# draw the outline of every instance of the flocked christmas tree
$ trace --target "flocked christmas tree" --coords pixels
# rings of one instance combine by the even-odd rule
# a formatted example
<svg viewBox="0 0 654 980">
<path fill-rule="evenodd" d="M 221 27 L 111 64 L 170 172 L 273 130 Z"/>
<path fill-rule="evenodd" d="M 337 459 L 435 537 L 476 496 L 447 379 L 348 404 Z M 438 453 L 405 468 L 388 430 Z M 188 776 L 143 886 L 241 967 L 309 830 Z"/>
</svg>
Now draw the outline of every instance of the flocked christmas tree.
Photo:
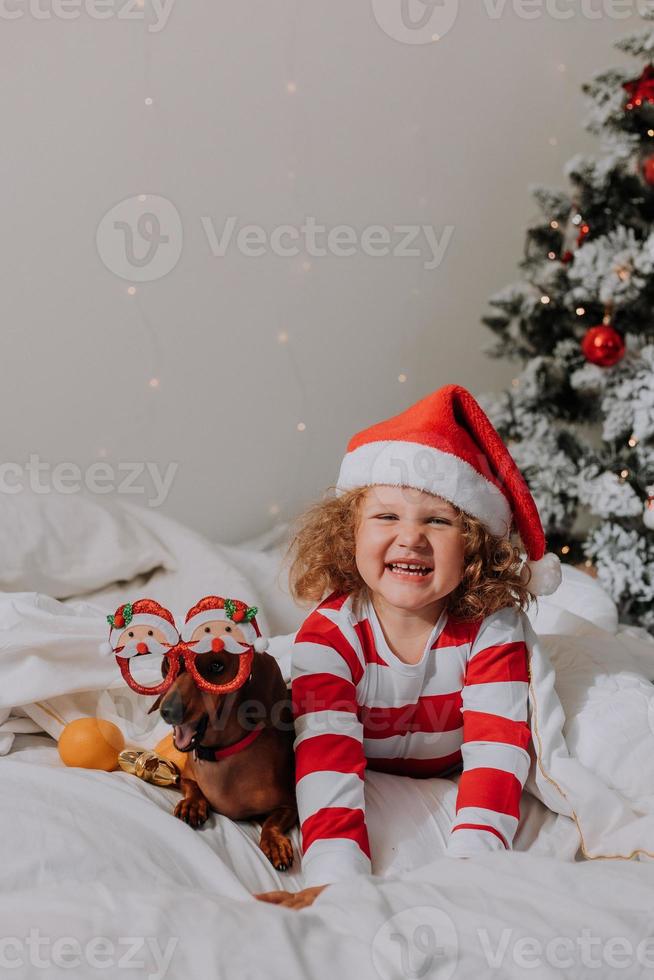
<svg viewBox="0 0 654 980">
<path fill-rule="evenodd" d="M 583 89 L 592 106 L 585 128 L 601 139 L 598 156 L 575 156 L 564 168 L 570 189 L 566 192 L 538 186 L 531 187 L 543 217 L 528 229 L 520 280 L 489 299 L 494 311 L 482 320 L 497 335 L 486 351 L 491 357 L 517 359 L 522 367 L 508 391 L 481 401 L 509 446 L 538 503 L 549 546 L 564 562 L 585 563 L 616 602 L 622 622 L 638 624 L 654 634 L 654 65 L 654 24 L 618 42 L 616 46 L 640 59 L 634 70 L 612 69 L 596 75 Z M 654 9 L 644 19 L 654 21 Z"/>
</svg>

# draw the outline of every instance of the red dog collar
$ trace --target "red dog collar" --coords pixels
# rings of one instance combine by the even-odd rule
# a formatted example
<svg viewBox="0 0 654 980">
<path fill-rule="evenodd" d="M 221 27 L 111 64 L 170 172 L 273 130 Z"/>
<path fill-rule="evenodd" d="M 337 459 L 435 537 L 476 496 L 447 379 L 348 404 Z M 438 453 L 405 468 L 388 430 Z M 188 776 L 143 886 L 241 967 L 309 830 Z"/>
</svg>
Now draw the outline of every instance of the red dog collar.
<svg viewBox="0 0 654 980">
<path fill-rule="evenodd" d="M 194 758 L 206 761 L 219 761 L 241 751 L 254 742 L 264 729 L 263 723 L 260 726 L 253 730 L 235 743 L 225 748 L 217 748 L 198 746 L 193 750 Z"/>
</svg>

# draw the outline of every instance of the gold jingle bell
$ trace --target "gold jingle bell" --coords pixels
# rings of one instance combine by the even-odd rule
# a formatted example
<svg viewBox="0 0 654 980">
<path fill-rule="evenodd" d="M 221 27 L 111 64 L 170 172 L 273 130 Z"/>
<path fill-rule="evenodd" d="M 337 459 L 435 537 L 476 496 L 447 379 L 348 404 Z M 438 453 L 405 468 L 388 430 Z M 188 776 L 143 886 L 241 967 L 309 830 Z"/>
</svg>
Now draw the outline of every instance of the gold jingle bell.
<svg viewBox="0 0 654 980">
<path fill-rule="evenodd" d="M 118 762 L 121 769 L 157 786 L 173 786 L 178 783 L 180 776 L 180 771 L 174 763 L 152 751 L 125 749 L 118 755 Z"/>
</svg>

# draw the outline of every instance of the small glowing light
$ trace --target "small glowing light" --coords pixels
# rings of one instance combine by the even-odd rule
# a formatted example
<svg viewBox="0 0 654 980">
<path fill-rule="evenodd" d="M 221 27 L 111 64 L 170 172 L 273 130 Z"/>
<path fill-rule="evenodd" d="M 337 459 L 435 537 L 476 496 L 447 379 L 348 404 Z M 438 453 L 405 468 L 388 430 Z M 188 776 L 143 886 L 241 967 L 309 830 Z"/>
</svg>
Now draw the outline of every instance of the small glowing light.
<svg viewBox="0 0 654 980">
<path fill-rule="evenodd" d="M 592 561 L 591 559 L 587 559 L 584 564 L 585 564 L 586 567 L 592 567 Z"/>
<path fill-rule="evenodd" d="M 579 306 L 576 310 L 576 315 L 581 316 L 585 315 L 585 308 Z"/>
<path fill-rule="evenodd" d="M 557 146 L 558 144 L 558 140 L 556 137 L 552 136 L 553 137 L 550 137 L 548 141 L 551 146 Z"/>
<path fill-rule="evenodd" d="M 566 545 L 563 545 L 561 549 L 561 553 L 565 555 L 569 553 L 570 551 L 570 546 Z"/>
<path fill-rule="evenodd" d="M 311 267 L 311 262 L 305 260 L 302 264 L 302 269 L 304 272 L 308 272 L 311 270 L 312 266 Z"/>
<path fill-rule="evenodd" d="M 627 469 L 623 469 L 620 474 L 621 478 L 626 480 L 628 478 L 629 474 L 629 470 Z"/>
<path fill-rule="evenodd" d="M 155 377 L 154 377 L 149 380 L 149 386 L 154 389 L 158 388 L 160 385 L 160 379 Z"/>
<path fill-rule="evenodd" d="M 590 229 L 589 225 L 585 224 L 583 224 L 580 230 L 582 234 L 586 235 L 587 234 L 589 233 Z"/>
<path fill-rule="evenodd" d="M 638 445 L 639 440 L 638 439 L 635 435 L 632 435 L 628 441 L 628 445 L 632 448 L 633 448 Z"/>
<path fill-rule="evenodd" d="M 402 373 L 398 375 L 398 382 L 402 383 L 406 382 L 407 378 L 408 377 L 404 374 Z"/>
<path fill-rule="evenodd" d="M 552 251 L 551 250 L 548 254 L 548 258 L 553 261 L 556 257 L 556 253 Z"/>
<path fill-rule="evenodd" d="M 299 422 L 297 425 L 297 430 L 302 432 L 306 430 L 306 426 L 304 422 Z"/>
<path fill-rule="evenodd" d="M 572 219 L 572 223 L 576 225 L 577 225 L 581 224 L 582 220 L 583 220 L 580 214 L 576 214 Z"/>
<path fill-rule="evenodd" d="M 554 220 L 550 222 L 550 227 L 553 229 L 558 229 L 559 225 L 558 221 Z"/>
<path fill-rule="evenodd" d="M 279 343 L 283 344 L 287 343 L 289 339 L 289 334 L 285 331 L 280 331 L 277 338 Z"/>
<path fill-rule="evenodd" d="M 137 291 L 135 286 L 129 286 L 127 290 L 128 295 L 133 296 L 135 295 Z"/>
<path fill-rule="evenodd" d="M 286 89 L 289 94 L 294 94 L 297 90 L 297 86 L 295 82 L 291 81 L 289 81 L 288 83 L 287 81 Z"/>
<path fill-rule="evenodd" d="M 144 101 L 146 106 L 150 106 L 153 104 L 153 100 L 152 97 L 146 97 Z"/>
<path fill-rule="evenodd" d="M 145 202 L 146 200 L 146 196 L 145 194 L 141 194 L 140 196 L 139 194 L 138 200 L 141 202 Z"/>
<path fill-rule="evenodd" d="M 550 297 L 545 295 L 543 295 L 540 300 L 543 305 L 546 305 L 550 303 Z"/>
<path fill-rule="evenodd" d="M 272 504 L 269 508 L 269 513 L 271 516 L 275 516 L 279 514 L 280 512 L 280 508 L 278 504 Z"/>
</svg>

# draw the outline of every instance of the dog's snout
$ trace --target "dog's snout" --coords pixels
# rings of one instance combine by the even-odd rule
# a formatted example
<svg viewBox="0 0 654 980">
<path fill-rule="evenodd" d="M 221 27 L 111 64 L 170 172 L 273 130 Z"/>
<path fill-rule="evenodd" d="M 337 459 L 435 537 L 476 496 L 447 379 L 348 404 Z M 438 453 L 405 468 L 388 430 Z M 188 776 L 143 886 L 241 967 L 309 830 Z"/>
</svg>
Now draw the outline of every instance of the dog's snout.
<svg viewBox="0 0 654 980">
<path fill-rule="evenodd" d="M 164 720 L 171 725 L 178 725 L 182 723 L 184 712 L 184 704 L 181 696 L 177 690 L 173 690 L 165 699 L 160 709 L 160 712 Z"/>
</svg>

